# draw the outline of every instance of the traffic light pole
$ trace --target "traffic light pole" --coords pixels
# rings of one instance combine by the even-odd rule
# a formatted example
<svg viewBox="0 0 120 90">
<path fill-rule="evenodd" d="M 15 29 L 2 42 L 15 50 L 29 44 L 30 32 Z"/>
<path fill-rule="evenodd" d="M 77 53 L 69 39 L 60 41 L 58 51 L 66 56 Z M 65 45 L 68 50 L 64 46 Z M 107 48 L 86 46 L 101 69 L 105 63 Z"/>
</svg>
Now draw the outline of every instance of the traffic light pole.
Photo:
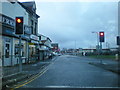
<svg viewBox="0 0 120 90">
<path fill-rule="evenodd" d="M 120 60 L 120 46 L 119 44 L 118 51 L 118 60 Z"/>
<path fill-rule="evenodd" d="M 22 72 L 22 59 L 21 56 L 22 58 L 21 47 L 21 35 L 19 35 L 19 72 Z"/>
<path fill-rule="evenodd" d="M 97 35 L 97 58 L 99 58 L 99 54 L 100 52 L 99 49 L 100 51 L 99 46 L 99 33 L 97 32 L 96 31 Z"/>
<path fill-rule="evenodd" d="M 100 53 L 98 54 L 102 55 L 102 42 L 100 42 Z M 103 63 L 101 58 L 100 61 L 101 65 Z"/>
</svg>

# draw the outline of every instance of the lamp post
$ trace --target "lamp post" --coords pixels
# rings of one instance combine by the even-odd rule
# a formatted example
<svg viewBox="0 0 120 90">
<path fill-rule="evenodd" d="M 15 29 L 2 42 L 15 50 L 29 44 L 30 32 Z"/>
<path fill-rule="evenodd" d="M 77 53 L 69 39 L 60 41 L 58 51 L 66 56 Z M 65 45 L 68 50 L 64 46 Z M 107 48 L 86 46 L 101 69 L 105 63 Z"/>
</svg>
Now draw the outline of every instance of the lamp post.
<svg viewBox="0 0 120 90">
<path fill-rule="evenodd" d="M 94 32 L 94 31 L 91 33 L 95 33 L 97 36 L 97 48 L 98 46 L 97 50 L 98 54 L 99 52 L 99 32 Z"/>
<path fill-rule="evenodd" d="M 76 41 L 75 39 L 73 49 L 74 55 L 76 55 Z"/>
</svg>

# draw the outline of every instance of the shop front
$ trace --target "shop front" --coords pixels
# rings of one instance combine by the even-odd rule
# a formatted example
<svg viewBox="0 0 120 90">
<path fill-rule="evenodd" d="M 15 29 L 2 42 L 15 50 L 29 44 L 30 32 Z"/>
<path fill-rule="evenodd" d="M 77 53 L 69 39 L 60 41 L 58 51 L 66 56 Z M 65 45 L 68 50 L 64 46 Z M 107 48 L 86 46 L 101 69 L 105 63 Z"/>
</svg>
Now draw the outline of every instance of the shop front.
<svg viewBox="0 0 120 90">
<path fill-rule="evenodd" d="M 30 36 L 31 40 L 29 43 L 29 62 L 34 62 L 39 60 L 39 52 L 38 54 L 39 46 L 39 37 L 34 35 L 32 35 Z"/>
<path fill-rule="evenodd" d="M 14 39 L 14 45 L 13 43 L 14 48 L 13 52 L 14 56 L 13 61 L 13 65 L 18 64 L 19 64 L 19 47 L 20 49 L 19 44 L 19 39 L 15 38 Z M 27 46 L 28 46 L 27 43 L 29 43 L 25 40 L 21 40 L 21 51 L 22 59 L 22 63 L 26 63 L 27 61 L 27 49 L 28 51 Z"/>
<path fill-rule="evenodd" d="M 19 47 L 20 49 L 19 44 L 19 35 L 16 35 L 15 32 L 15 28 L 14 30 L 15 26 L 15 20 L 7 16 L 3 15 L 0 14 L 0 22 L 2 25 L 2 65 L 5 66 L 10 66 L 14 65 L 19 64 Z M 21 44 L 22 43 L 21 49 L 22 51 L 22 59 L 23 57 L 22 63 L 26 63 L 28 59 L 28 42 L 30 39 L 29 40 L 30 36 L 30 34 L 29 36 L 31 30 L 30 27 L 29 27 L 25 25 L 24 26 L 24 35 L 20 35 L 22 36 Z"/>
<path fill-rule="evenodd" d="M 3 44 L 2 48 L 3 46 L 2 50 L 3 48 L 2 55 L 2 65 L 4 66 L 8 66 L 12 65 L 12 38 L 5 36 L 1 37 L 3 38 L 3 42 L 2 40 Z"/>
<path fill-rule="evenodd" d="M 7 16 L 0 14 L 0 22 L 2 25 L 2 65 L 5 66 L 11 66 L 13 64 L 12 60 L 13 58 L 13 54 L 12 56 L 13 52 L 13 38 L 15 37 L 14 33 L 14 29 L 15 23 L 14 19 L 11 18 Z"/>
<path fill-rule="evenodd" d="M 2 49 L 0 49 L 0 68 L 2 65 Z M 2 48 L 2 35 L 0 35 L 0 48 Z"/>
<path fill-rule="evenodd" d="M 49 58 L 49 54 L 50 54 L 48 47 L 44 46 L 46 45 L 41 45 L 39 51 L 40 56 L 40 60 L 45 60 Z"/>
</svg>

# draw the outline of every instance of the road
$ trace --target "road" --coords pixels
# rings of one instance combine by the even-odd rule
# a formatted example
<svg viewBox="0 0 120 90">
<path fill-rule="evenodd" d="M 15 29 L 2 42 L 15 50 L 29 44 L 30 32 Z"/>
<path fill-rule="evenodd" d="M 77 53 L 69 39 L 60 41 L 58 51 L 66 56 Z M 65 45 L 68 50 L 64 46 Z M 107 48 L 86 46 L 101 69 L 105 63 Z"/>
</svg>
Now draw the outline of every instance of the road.
<svg viewBox="0 0 120 90">
<path fill-rule="evenodd" d="M 49 87 L 118 87 L 118 76 L 117 74 L 103 69 L 89 64 L 88 62 L 93 61 L 92 59 L 88 59 L 83 57 L 72 56 L 68 55 L 64 55 L 60 56 L 49 65 L 45 71 L 34 79 L 29 82 L 22 85 L 18 88 L 32 88 Z"/>
</svg>

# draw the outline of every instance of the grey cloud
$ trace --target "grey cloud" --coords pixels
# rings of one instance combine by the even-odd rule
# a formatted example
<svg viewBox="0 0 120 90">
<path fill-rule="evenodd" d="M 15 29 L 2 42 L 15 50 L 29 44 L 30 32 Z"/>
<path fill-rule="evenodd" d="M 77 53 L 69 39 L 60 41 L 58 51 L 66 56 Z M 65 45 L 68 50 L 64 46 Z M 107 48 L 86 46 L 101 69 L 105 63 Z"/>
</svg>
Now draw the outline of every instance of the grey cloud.
<svg viewBox="0 0 120 90">
<path fill-rule="evenodd" d="M 117 33 L 117 3 L 110 2 L 98 3 L 82 3 L 78 2 L 70 3 L 71 2 L 63 3 L 50 3 L 46 2 L 48 3 L 37 3 L 38 13 L 41 17 L 39 20 L 39 32 L 48 36 L 54 41 L 52 42 L 57 42 L 59 43 L 61 47 L 71 48 L 72 46 L 74 49 L 74 44 L 75 40 L 77 43 L 77 47 L 82 47 L 84 48 L 97 45 L 96 44 L 96 35 L 91 33 L 93 31 L 99 31 L 104 30 L 106 35 L 106 42 L 108 42 L 112 45 L 110 46 L 114 46 L 117 44 L 113 43 L 116 41 L 112 38 L 114 37 L 114 39 Z"/>
</svg>

